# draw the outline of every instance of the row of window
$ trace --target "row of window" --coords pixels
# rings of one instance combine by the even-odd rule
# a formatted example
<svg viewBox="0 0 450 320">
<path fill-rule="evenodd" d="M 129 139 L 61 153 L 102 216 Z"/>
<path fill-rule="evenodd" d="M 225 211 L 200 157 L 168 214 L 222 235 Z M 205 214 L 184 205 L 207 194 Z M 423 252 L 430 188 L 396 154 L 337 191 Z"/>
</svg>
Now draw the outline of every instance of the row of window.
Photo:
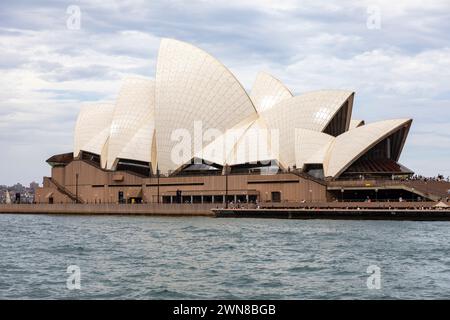
<svg viewBox="0 0 450 320">
<path fill-rule="evenodd" d="M 225 196 L 223 195 L 176 195 L 174 196 L 162 196 L 162 202 L 165 203 L 225 203 Z M 257 195 L 227 195 L 226 198 L 227 202 L 232 203 L 230 202 L 239 203 L 255 203 L 257 200 Z"/>
</svg>

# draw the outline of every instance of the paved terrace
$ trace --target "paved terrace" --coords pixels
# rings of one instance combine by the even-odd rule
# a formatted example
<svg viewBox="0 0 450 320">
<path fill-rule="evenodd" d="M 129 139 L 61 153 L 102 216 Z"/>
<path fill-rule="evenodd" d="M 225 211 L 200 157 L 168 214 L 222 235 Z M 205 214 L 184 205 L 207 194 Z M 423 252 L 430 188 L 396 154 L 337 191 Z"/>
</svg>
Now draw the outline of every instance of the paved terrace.
<svg viewBox="0 0 450 320">
<path fill-rule="evenodd" d="M 343 187 L 345 190 L 360 189 L 374 190 L 377 189 L 401 189 L 409 191 L 428 199 L 435 201 L 444 200 L 450 197 L 449 191 L 450 189 L 450 182 L 442 181 L 436 181 L 428 180 L 430 181 L 416 180 L 375 180 L 372 179 L 368 180 L 348 180 L 328 181 L 328 190 L 341 190 Z"/>
</svg>

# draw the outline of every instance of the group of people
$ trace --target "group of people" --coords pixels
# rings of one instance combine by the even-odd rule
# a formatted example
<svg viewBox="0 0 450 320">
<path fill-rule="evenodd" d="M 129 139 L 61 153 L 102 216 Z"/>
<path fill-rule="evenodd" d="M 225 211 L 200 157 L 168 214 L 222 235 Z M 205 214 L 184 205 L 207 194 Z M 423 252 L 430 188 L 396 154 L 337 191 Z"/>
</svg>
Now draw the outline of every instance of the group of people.
<svg viewBox="0 0 450 320">
<path fill-rule="evenodd" d="M 450 182 L 450 176 L 447 176 L 445 179 L 444 175 L 440 174 L 439 174 L 434 177 L 427 177 L 420 175 L 414 175 L 407 179 L 407 180 L 422 181 L 426 181 L 424 182 L 431 181 L 437 181 Z"/>
</svg>

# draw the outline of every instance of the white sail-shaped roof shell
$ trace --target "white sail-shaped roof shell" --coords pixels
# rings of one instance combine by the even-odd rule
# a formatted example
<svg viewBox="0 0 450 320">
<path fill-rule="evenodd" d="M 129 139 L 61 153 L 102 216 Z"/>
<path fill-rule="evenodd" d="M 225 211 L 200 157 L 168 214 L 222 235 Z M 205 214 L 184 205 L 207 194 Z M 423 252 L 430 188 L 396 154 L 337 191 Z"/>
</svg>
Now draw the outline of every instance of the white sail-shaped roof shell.
<svg viewBox="0 0 450 320">
<path fill-rule="evenodd" d="M 279 142 L 280 162 L 286 167 L 296 165 L 295 154 L 295 128 L 306 129 L 319 132 L 322 132 L 340 109 L 352 96 L 354 92 L 342 90 L 326 90 L 311 92 L 282 101 L 270 109 L 260 114 L 271 129 L 279 130 Z M 348 117 L 351 113 L 351 108 L 348 108 Z"/>
<path fill-rule="evenodd" d="M 227 161 L 227 165 L 234 165 L 248 163 L 254 163 L 261 161 L 278 160 L 279 156 L 278 151 L 278 131 L 276 130 L 273 132 L 267 125 L 263 118 L 259 118 L 252 123 L 252 124 L 238 141 L 232 151 L 229 155 Z"/>
<path fill-rule="evenodd" d="M 153 141 L 154 129 L 154 121 L 148 121 L 139 128 L 128 143 L 124 146 L 120 153 L 118 154 L 117 159 L 129 159 L 141 161 L 146 162 L 153 162 L 152 145 Z"/>
<path fill-rule="evenodd" d="M 152 152 L 152 144 L 154 128 L 154 112 L 155 108 L 154 95 L 154 80 L 136 77 L 125 79 L 121 89 L 116 104 L 111 125 L 107 151 L 107 169 L 113 169 L 117 162 L 117 159 L 129 159 L 147 162 L 151 162 Z"/>
<path fill-rule="evenodd" d="M 187 43 L 169 39 L 163 39 L 160 46 L 156 75 L 156 88 L 155 93 L 156 105 L 155 120 L 159 169 L 164 173 L 175 169 L 192 158 L 195 153 L 199 151 L 194 148 L 194 142 L 202 138 L 194 135 L 194 122 L 200 124 L 203 131 L 213 127 L 223 132 L 246 120 L 252 120 L 257 118 L 257 114 L 252 102 L 243 87 L 226 67 L 209 54 Z M 179 142 L 172 139 L 176 129 L 186 130 L 185 133 L 189 133 L 191 141 L 191 153 L 188 152 L 175 161 L 172 155 L 172 151 Z"/>
<path fill-rule="evenodd" d="M 215 137 L 209 137 L 206 139 L 212 139 L 200 152 L 196 153 L 196 159 L 202 159 L 208 162 L 218 164 L 222 166 L 228 164 L 230 158 L 234 152 L 237 144 L 254 122 L 254 120 L 251 120 L 240 123 L 232 128 L 227 130 L 222 134 Z"/>
<path fill-rule="evenodd" d="M 342 90 L 324 90 L 307 93 L 296 97 L 278 80 L 266 73 L 259 73 L 249 96 L 230 71 L 212 56 L 193 46 L 176 40 L 162 39 L 155 80 L 136 78 L 126 79 L 115 104 L 107 103 L 87 104 L 82 107 L 75 126 L 74 155 L 78 157 L 81 150 L 101 155 L 101 164 L 103 168 L 115 170 L 119 159 L 125 159 L 150 162 L 154 170 L 157 164 L 162 173 L 179 172 L 175 169 L 184 170 L 192 158 L 224 166 L 230 166 L 274 160 L 284 169 L 295 166 L 300 169 L 309 164 L 323 164 L 324 176 L 336 178 L 376 144 L 382 142 L 386 144 L 389 159 L 397 161 L 407 135 L 411 120 L 405 119 L 384 121 L 366 125 L 360 120 L 351 120 L 354 92 Z M 187 140 L 188 150 L 175 160 L 181 132 Z M 392 140 L 383 140 L 394 133 Z"/>
<path fill-rule="evenodd" d="M 77 157 L 82 150 L 100 155 L 109 136 L 110 127 L 113 115 L 114 107 L 114 103 L 86 103 L 82 105 L 76 122 L 74 136 L 74 156 Z"/>
<path fill-rule="evenodd" d="M 321 132 L 305 129 L 295 129 L 295 159 L 296 167 L 300 169 L 304 167 L 305 164 L 322 164 L 327 154 L 329 148 L 335 138 L 332 136 Z"/>
<path fill-rule="evenodd" d="M 215 139 L 204 148 L 201 153 L 196 153 L 196 158 L 205 160 L 205 161 L 221 165 L 229 165 L 229 166 L 247 163 L 255 163 L 259 161 L 277 160 L 278 156 L 277 147 L 278 137 L 273 135 L 263 119 L 259 119 L 240 124 L 229 130 Z"/>
<path fill-rule="evenodd" d="M 287 87 L 279 80 L 269 74 L 264 72 L 259 72 L 251 91 L 250 96 L 258 112 L 262 112 L 271 108 L 278 103 L 282 101 L 293 97 L 293 95 Z"/>
<path fill-rule="evenodd" d="M 337 177 L 355 161 L 376 144 L 403 127 L 410 127 L 412 120 L 410 119 L 397 119 L 393 120 L 388 120 L 364 125 L 344 133 L 335 138 L 328 152 L 328 154 L 323 164 L 324 170 L 324 175 L 327 177 Z"/>
</svg>

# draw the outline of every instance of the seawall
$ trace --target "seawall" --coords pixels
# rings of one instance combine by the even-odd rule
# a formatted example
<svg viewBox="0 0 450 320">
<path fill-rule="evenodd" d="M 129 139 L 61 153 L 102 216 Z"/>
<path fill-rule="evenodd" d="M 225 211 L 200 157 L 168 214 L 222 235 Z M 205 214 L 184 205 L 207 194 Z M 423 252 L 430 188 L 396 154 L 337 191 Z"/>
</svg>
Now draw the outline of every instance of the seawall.
<svg viewBox="0 0 450 320">
<path fill-rule="evenodd" d="M 399 220 L 422 221 L 450 221 L 450 210 L 446 209 L 401 209 L 397 208 L 393 209 L 372 209 L 368 208 L 362 209 L 351 209 L 335 208 L 331 209 L 311 208 L 283 209 L 274 209 L 212 209 L 216 217 L 221 218 L 254 218 L 287 219 L 320 219 L 343 220 Z"/>
<path fill-rule="evenodd" d="M 158 204 L 153 204 L 0 204 L 0 213 L 29 214 L 71 214 L 94 215 L 143 215 L 166 216 L 214 216 L 211 208 L 217 208 L 217 204 Z"/>
</svg>

